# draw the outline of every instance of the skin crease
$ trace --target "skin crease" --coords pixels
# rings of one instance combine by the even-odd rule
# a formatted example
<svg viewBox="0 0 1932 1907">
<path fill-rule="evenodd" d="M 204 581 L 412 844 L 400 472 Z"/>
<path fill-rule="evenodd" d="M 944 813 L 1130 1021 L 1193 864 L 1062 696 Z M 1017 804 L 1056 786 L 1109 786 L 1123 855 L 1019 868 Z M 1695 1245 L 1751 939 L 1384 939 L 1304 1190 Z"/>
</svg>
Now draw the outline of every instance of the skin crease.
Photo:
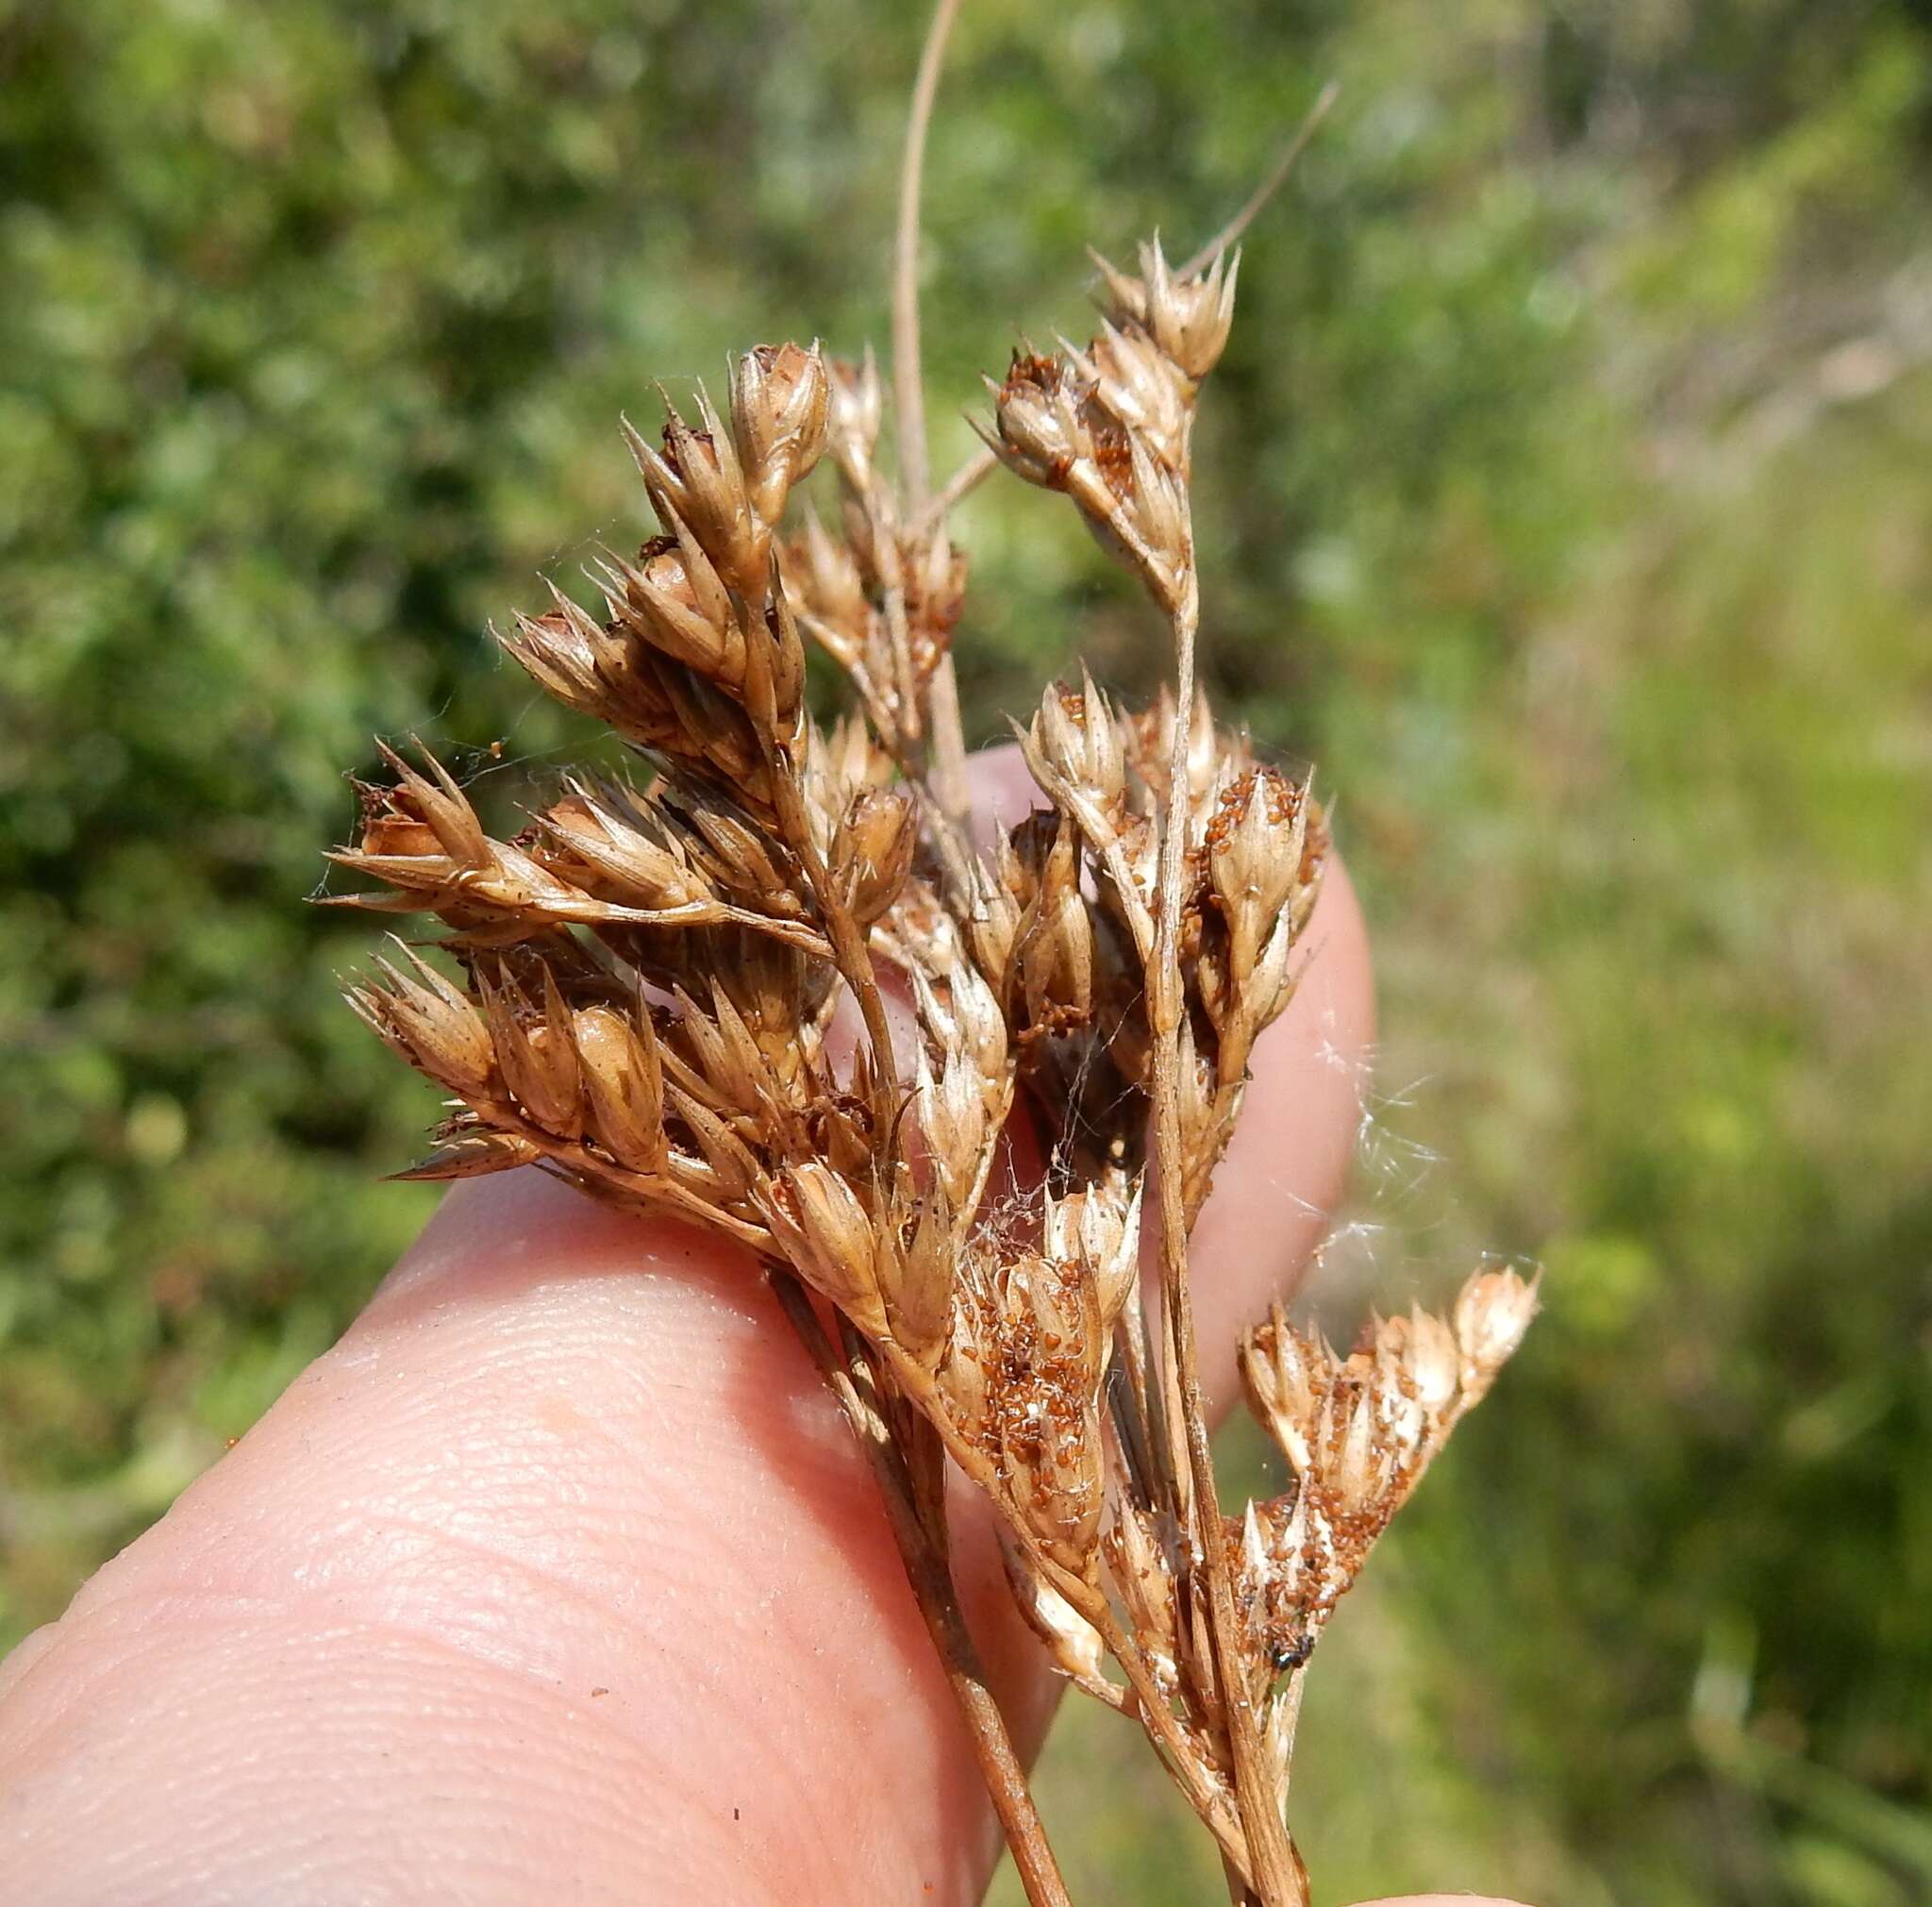
<svg viewBox="0 0 1932 1907">
<path fill-rule="evenodd" d="M 531 1171 L 458 1186 L 340 1344 L 302 1375 L 247 1438 L 0 1666 L 0 1907 L 352 1907 L 691 1902 L 971 1905 L 997 1858 L 997 1834 L 860 1457 L 748 1259 L 694 1230 L 616 1214 Z M 1346 875 L 1334 869 L 1309 930 L 1303 987 L 1260 1047 L 1246 1118 L 1194 1240 L 1205 1377 L 1217 1410 L 1234 1399 L 1233 1336 L 1304 1266 L 1352 1153 L 1373 1009 L 1365 932 Z M 1038 1648 L 1006 1604 L 985 1514 L 961 1493 L 959 1575 L 1004 1705 L 1029 1751 L 1041 1738 L 1058 1693 Z M 1031 788 L 1008 751 L 979 765 L 982 798 L 1010 815 Z"/>
</svg>

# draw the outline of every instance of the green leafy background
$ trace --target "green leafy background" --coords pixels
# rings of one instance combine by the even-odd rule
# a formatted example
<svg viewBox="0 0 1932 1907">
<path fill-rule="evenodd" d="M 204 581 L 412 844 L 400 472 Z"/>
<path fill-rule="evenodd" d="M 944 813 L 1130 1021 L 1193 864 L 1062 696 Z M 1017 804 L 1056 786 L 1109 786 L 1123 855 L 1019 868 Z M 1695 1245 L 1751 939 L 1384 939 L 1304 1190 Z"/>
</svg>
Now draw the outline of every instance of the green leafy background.
<svg viewBox="0 0 1932 1907">
<path fill-rule="evenodd" d="M 1926 248 L 1932 60 L 1924 7 L 1868 0 L 972 0 L 930 156 L 929 363 L 942 460 L 971 447 L 959 412 L 1016 337 L 1081 325 L 1085 242 L 1120 253 L 1156 222 L 1185 248 L 1239 200 L 1326 77 L 1344 101 L 1248 251 L 1237 338 L 1209 399 L 1200 450 L 1210 675 L 1282 757 L 1318 761 L 1379 936 L 1385 1045 L 1357 1201 L 1319 1287 L 1338 1308 L 1434 1289 L 1478 1247 L 1546 1258 L 1548 1315 L 1339 1623 L 1315 1679 L 1295 1798 L 1312 1863 L 1334 1898 L 1443 1882 L 1567 1903 L 1780 1902 L 1874 1907 L 1932 1899 L 1932 251 Z M 335 1000 L 370 928 L 304 905 L 376 734 L 420 730 L 505 789 L 585 739 L 491 653 L 484 626 L 642 514 L 613 422 L 760 337 L 881 340 L 893 163 L 922 9 L 870 0 L 86 0 L 0 2 L 0 1638 L 46 1618 L 334 1336 L 428 1209 L 418 1188 L 383 1187 L 430 1107 Z M 1078 649 L 1126 691 L 1155 679 L 1159 634 L 1070 523 L 1033 494 L 991 485 L 962 513 L 979 586 L 962 664 L 979 734 Z M 1077 1886 L 1124 1903 L 1213 1899 L 1214 1873 L 1123 1731 L 1093 1714 L 1065 1723 L 1042 1781 Z"/>
</svg>

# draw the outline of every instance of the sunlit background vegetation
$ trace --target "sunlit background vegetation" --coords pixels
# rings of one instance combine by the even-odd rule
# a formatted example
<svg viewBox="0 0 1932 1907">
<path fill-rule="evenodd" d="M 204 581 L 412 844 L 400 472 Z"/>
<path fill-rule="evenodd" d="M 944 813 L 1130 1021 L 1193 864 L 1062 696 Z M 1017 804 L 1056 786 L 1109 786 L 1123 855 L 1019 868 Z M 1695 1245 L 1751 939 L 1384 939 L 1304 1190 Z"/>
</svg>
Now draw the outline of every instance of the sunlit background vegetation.
<svg viewBox="0 0 1932 1907">
<path fill-rule="evenodd" d="M 1343 101 L 1248 250 L 1237 339 L 1208 399 L 1200 453 L 1210 677 L 1281 757 L 1317 762 L 1379 937 L 1385 1047 L 1353 1221 L 1316 1285 L 1338 1307 L 1434 1288 L 1483 1246 L 1547 1260 L 1548 1316 L 1339 1623 L 1313 1684 L 1295 1811 L 1330 1899 L 1444 1882 L 1546 1902 L 1897 1907 L 1932 1899 L 1932 45 L 1924 7 L 1878 0 L 970 0 L 930 159 L 929 355 L 942 461 L 971 447 L 959 412 L 1016 337 L 1081 324 L 1085 242 L 1119 252 L 1155 223 L 1186 248 L 1240 200 L 1326 77 Z M 431 1101 L 340 1009 L 334 980 L 370 944 L 369 925 L 305 906 L 377 734 L 420 731 L 504 790 L 582 738 L 491 652 L 484 625 L 642 520 L 614 420 L 759 337 L 882 338 L 892 165 L 922 8 L 873 0 L 0 0 L 0 1640 L 47 1617 L 331 1340 L 426 1213 L 425 1193 L 375 1182 L 408 1155 Z M 1077 647 L 1124 690 L 1154 679 L 1159 633 L 1060 510 L 994 484 L 961 517 L 983 589 L 964 634 L 964 685 L 981 736 Z M 1082 1898 L 1148 1904 L 1213 1899 L 1213 1875 L 1128 1734 L 1099 1714 L 1068 1719 L 1043 1782 Z"/>
</svg>

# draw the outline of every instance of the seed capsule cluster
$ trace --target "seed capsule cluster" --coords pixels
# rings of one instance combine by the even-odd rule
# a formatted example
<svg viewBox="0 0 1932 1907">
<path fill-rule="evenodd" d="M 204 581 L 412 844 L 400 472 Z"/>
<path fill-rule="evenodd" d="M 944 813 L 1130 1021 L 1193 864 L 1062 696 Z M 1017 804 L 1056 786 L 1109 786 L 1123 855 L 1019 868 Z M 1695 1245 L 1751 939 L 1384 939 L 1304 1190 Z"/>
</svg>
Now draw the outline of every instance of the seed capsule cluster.
<svg viewBox="0 0 1932 1907">
<path fill-rule="evenodd" d="M 1199 601 L 1190 488 L 1193 417 L 1232 321 L 1236 259 L 1176 276 L 1154 243 L 1130 276 L 1099 259 L 1103 324 L 1088 344 L 1018 355 L 993 392 L 987 443 L 1024 479 L 1066 495 L 1178 632 L 1178 683 L 1144 711 L 1119 709 L 1089 679 L 1050 685 L 1017 736 L 1042 804 L 980 853 L 938 773 L 967 566 L 938 512 L 901 494 L 877 452 L 884 405 L 876 368 L 790 343 L 739 357 L 722 412 L 701 389 L 690 421 L 670 405 L 658 442 L 625 431 L 660 533 L 597 563 L 598 612 L 559 593 L 500 639 L 538 683 L 630 744 L 641 778 L 568 774 L 512 840 L 495 840 L 441 763 L 383 750 L 392 779 L 362 790 L 358 836 L 333 859 L 376 886 L 342 903 L 437 917 L 445 967 L 407 950 L 351 987 L 355 1011 L 452 1102 L 413 1178 L 454 1179 L 533 1163 L 611 1203 L 706 1224 L 816 1296 L 842 1333 L 835 1380 L 944 1558 L 935 1464 L 948 1457 L 992 1502 L 1015 1597 L 1062 1669 L 1095 1698 L 1135 1715 L 1237 1872 L 1271 1901 L 1291 1898 L 1299 1866 L 1280 1825 L 1295 1706 L 1309 1648 L 1391 1514 L 1523 1335 L 1535 1294 L 1508 1272 L 1479 1273 L 1447 1321 L 1420 1313 L 1376 1324 L 1345 1360 L 1275 1313 L 1243 1347 L 1248 1394 L 1291 1466 L 1288 1493 L 1224 1518 L 1190 1451 L 1200 1410 L 1176 1262 L 1236 1127 L 1258 1038 L 1291 1000 L 1329 846 L 1320 801 L 1215 721 L 1188 663 Z M 808 640 L 843 673 L 857 711 L 826 727 L 806 705 Z M 836 472 L 836 511 L 792 510 L 792 493 L 823 460 Z M 1141 1234 L 1159 1209 L 1164 1281 L 1143 1295 Z M 1043 1168 L 1029 1183 L 1007 1149 L 1017 1122 L 1035 1135 Z"/>
</svg>

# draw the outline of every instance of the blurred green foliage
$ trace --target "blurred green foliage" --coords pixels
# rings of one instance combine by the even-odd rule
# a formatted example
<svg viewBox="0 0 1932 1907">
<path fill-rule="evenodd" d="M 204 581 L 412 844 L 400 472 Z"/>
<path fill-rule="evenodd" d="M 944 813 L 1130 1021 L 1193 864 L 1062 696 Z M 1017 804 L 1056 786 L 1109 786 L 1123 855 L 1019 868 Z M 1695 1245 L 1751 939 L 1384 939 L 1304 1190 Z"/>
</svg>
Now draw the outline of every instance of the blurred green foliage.
<svg viewBox="0 0 1932 1907">
<path fill-rule="evenodd" d="M 1324 1652 L 1296 1789 L 1312 1862 L 1337 1898 L 1443 1882 L 1542 1899 L 1893 1907 L 1932 1898 L 1932 1031 L 1925 941 L 1932 867 L 1932 255 L 1924 247 L 1932 69 L 1923 8 L 1868 0 L 1353 0 L 974 2 L 960 33 L 929 164 L 928 359 L 941 461 L 971 446 L 957 413 L 1016 334 L 1080 324 L 1084 242 L 1119 251 L 1157 221 L 1183 246 L 1220 221 L 1329 75 L 1345 101 L 1249 249 L 1237 337 L 1202 427 L 1210 673 L 1273 747 L 1320 763 L 1380 936 L 1386 1046 L 1360 1203 L 1317 1289 L 1337 1310 L 1435 1282 L 1481 1246 L 1547 1257 L 1549 1313 L 1507 1382 L 1429 1486 Z M 868 1 L 0 0 L 0 1638 L 47 1616 L 333 1336 L 425 1213 L 423 1193 L 372 1182 L 407 1156 L 430 1104 L 335 1002 L 369 926 L 305 906 L 375 734 L 422 730 L 501 789 L 584 738 L 491 656 L 484 626 L 641 516 L 613 420 L 760 336 L 882 337 L 891 177 L 919 11 Z M 1066 520 L 1015 487 L 988 486 L 961 515 L 981 589 L 961 661 L 980 734 L 1078 647 L 1124 688 L 1152 679 L 1158 634 Z M 1094 1899 L 1208 1899 L 1214 1877 L 1108 1716 L 1072 1717 L 1045 1775 L 1050 1812 Z"/>
</svg>

